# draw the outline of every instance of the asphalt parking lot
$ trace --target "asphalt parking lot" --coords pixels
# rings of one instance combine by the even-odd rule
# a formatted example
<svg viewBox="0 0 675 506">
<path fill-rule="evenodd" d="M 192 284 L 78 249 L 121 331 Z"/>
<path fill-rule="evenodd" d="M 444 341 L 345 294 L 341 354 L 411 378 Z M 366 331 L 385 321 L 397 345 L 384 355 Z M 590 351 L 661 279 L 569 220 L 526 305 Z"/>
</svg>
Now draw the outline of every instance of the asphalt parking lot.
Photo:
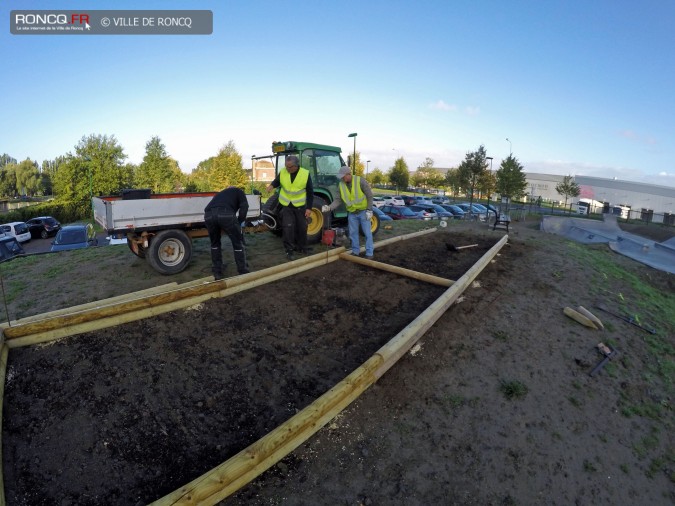
<svg viewBox="0 0 675 506">
<path fill-rule="evenodd" d="M 50 237 L 46 239 L 34 238 L 21 244 L 21 246 L 27 254 L 45 253 L 50 251 L 54 237 Z M 107 246 L 109 242 L 107 233 L 105 231 L 97 233 L 98 246 Z"/>
</svg>

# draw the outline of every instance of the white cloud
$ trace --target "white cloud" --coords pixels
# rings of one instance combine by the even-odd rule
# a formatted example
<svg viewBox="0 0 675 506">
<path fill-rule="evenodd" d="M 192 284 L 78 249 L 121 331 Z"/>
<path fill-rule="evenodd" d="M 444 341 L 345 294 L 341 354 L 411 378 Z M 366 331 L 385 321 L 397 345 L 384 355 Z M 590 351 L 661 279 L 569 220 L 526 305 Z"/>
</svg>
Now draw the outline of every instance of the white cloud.
<svg viewBox="0 0 675 506">
<path fill-rule="evenodd" d="M 481 113 L 480 112 L 480 107 L 472 106 L 466 106 L 465 109 L 465 113 L 470 116 L 476 116 Z"/>
<path fill-rule="evenodd" d="M 653 137 L 639 134 L 632 130 L 623 130 L 618 132 L 619 137 L 633 141 L 640 144 L 645 144 L 651 146 L 658 144 L 657 139 Z"/>
<path fill-rule="evenodd" d="M 430 104 L 430 108 L 438 110 L 447 111 L 455 111 L 457 110 L 457 106 L 453 104 L 448 104 L 444 101 L 442 100 L 438 100 L 438 101 L 432 104 Z"/>
</svg>

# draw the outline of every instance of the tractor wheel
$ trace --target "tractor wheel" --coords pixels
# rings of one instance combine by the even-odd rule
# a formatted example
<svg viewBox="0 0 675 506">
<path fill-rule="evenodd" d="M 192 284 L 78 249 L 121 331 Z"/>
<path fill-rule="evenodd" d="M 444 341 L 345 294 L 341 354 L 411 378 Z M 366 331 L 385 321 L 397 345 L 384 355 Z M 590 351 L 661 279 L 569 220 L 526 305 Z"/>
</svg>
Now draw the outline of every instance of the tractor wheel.
<svg viewBox="0 0 675 506">
<path fill-rule="evenodd" d="M 326 204 L 325 200 L 319 197 L 315 196 L 313 201 L 313 205 L 308 223 L 307 236 L 307 243 L 310 244 L 318 243 L 321 239 L 324 226 L 324 216 L 321 210 L 322 206 Z"/>
<path fill-rule="evenodd" d="M 174 229 L 172 230 L 165 230 L 158 233 L 153 237 L 147 250 L 146 259 L 151 267 L 162 274 L 166 275 L 177 274 L 185 269 L 190 260 L 192 251 L 192 244 L 189 236 L 181 230 Z"/>
<path fill-rule="evenodd" d="M 373 237 L 376 234 L 380 227 L 380 221 L 377 215 L 373 213 L 373 215 L 371 221 L 371 230 Z M 363 231 L 359 226 L 359 232 L 360 236 L 364 236 Z"/>
</svg>

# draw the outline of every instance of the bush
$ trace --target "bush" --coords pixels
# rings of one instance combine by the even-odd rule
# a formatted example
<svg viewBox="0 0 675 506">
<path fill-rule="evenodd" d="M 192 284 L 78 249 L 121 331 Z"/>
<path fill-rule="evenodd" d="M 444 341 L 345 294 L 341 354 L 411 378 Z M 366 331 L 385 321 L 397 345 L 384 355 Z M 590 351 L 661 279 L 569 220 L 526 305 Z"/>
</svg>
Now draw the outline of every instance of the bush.
<svg viewBox="0 0 675 506">
<path fill-rule="evenodd" d="M 32 218 L 39 216 L 52 216 L 62 223 L 70 223 L 92 219 L 92 211 L 90 202 L 68 202 L 50 201 L 38 205 L 26 207 L 10 211 L 2 215 L 0 219 L 5 223 L 17 221 L 24 222 Z"/>
</svg>

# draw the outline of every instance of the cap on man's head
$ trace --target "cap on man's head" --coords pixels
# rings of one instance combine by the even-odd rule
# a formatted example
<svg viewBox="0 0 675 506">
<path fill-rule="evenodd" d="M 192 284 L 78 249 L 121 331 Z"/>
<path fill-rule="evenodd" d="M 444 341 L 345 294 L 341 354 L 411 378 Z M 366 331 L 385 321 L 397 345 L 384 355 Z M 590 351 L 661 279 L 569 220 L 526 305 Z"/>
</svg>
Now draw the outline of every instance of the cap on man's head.
<svg viewBox="0 0 675 506">
<path fill-rule="evenodd" d="M 349 167 L 347 166 L 342 166 L 339 171 L 338 176 L 341 180 L 345 175 L 351 174 L 351 171 Z"/>
</svg>

